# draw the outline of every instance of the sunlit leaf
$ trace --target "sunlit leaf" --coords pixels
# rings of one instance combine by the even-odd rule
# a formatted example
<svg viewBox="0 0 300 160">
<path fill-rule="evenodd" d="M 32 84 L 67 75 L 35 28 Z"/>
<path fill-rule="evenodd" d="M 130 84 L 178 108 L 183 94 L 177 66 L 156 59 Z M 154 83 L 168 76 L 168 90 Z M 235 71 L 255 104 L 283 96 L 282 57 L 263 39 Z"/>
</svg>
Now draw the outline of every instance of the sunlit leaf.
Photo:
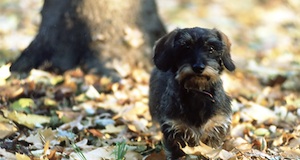
<svg viewBox="0 0 300 160">
<path fill-rule="evenodd" d="M 205 144 L 201 142 L 199 143 L 201 144 L 195 147 L 191 147 L 187 146 L 181 149 L 187 154 L 197 155 L 201 156 L 201 155 L 211 159 L 214 159 L 219 158 L 220 155 L 219 155 L 222 150 L 223 149 L 217 149 L 210 147 Z"/>
<path fill-rule="evenodd" d="M 35 108 L 36 106 L 33 100 L 29 98 L 22 98 L 18 100 L 13 103 L 10 107 L 12 109 L 16 111 L 23 111 L 27 113 L 31 112 L 30 111 L 30 108 Z"/>
<path fill-rule="evenodd" d="M 86 159 L 90 160 L 88 159 L 114 159 L 114 155 L 112 153 L 114 148 L 112 147 L 102 147 L 86 152 L 83 153 L 83 154 L 86 158 Z M 76 159 L 80 159 L 79 155 L 74 152 L 73 151 L 70 155 L 71 158 Z"/>
<path fill-rule="evenodd" d="M 5 65 L 1 66 L 0 67 L 0 86 L 3 85 L 7 84 L 6 83 L 6 79 L 10 77 L 11 74 L 9 68 L 10 68 L 10 64 Z"/>
<path fill-rule="evenodd" d="M 31 158 L 24 154 L 22 154 L 16 153 L 16 160 L 31 160 Z"/>
<path fill-rule="evenodd" d="M 88 98 L 93 99 L 95 99 L 100 98 L 100 94 L 99 93 L 93 86 L 89 86 L 89 87 L 85 94 Z"/>
<path fill-rule="evenodd" d="M 44 101 L 44 105 L 49 106 L 57 106 L 57 102 L 56 101 L 49 98 L 45 98 Z"/>
<path fill-rule="evenodd" d="M 124 125 L 118 126 L 110 125 L 108 125 L 104 128 L 106 129 L 101 130 L 102 133 L 118 133 L 122 131 L 126 128 Z"/>
<path fill-rule="evenodd" d="M 9 136 L 17 131 L 17 129 L 13 124 L 5 122 L 0 122 L 0 139 L 2 139 Z"/>
<path fill-rule="evenodd" d="M 7 110 L 2 109 L 1 111 L 4 113 L 5 117 L 6 117 L 11 120 L 19 124 L 21 124 L 27 126 L 29 128 L 33 129 L 35 127 L 41 127 L 41 125 L 45 123 L 49 123 L 50 122 L 50 118 L 45 116 L 43 116 L 32 114 L 28 114 L 20 113 L 15 111 L 11 112 Z"/>
</svg>

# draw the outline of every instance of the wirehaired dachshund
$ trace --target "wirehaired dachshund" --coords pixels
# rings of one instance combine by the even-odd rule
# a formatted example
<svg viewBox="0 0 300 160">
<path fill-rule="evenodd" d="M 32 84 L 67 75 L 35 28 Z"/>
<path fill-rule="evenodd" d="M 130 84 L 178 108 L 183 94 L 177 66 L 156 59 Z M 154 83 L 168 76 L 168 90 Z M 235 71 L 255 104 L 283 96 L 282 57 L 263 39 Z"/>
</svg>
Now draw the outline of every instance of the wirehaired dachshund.
<svg viewBox="0 0 300 160">
<path fill-rule="evenodd" d="M 166 154 L 168 160 L 173 160 L 180 159 L 186 155 L 181 148 L 187 145 L 191 147 L 199 145 L 200 141 L 212 147 L 219 147 L 223 142 L 230 129 L 231 121 L 231 114 L 232 114 L 230 97 L 225 93 L 220 76 L 224 68 L 230 71 L 234 71 L 235 67 L 230 54 L 230 48 L 231 44 L 225 34 L 216 29 L 209 29 L 196 27 L 194 28 L 176 29 L 158 40 L 154 48 L 154 56 L 153 58 L 155 66 L 151 74 L 150 82 L 149 105 L 150 112 L 153 120 L 159 123 L 163 137 L 163 142 Z"/>
</svg>

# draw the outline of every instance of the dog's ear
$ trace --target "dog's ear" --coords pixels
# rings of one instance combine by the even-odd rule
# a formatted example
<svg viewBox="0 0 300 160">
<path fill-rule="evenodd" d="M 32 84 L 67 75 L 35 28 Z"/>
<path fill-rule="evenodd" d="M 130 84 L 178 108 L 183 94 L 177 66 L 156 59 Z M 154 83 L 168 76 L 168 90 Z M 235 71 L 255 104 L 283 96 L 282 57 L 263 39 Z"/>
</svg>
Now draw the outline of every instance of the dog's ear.
<svg viewBox="0 0 300 160">
<path fill-rule="evenodd" d="M 225 46 L 225 48 L 221 56 L 222 62 L 223 60 L 224 65 L 229 71 L 233 71 L 235 70 L 235 66 L 231 58 L 230 51 L 231 44 L 227 36 L 222 32 L 216 29 L 213 29 L 217 34 L 219 38 L 223 43 Z"/>
<path fill-rule="evenodd" d="M 174 63 L 175 57 L 175 51 L 174 46 L 175 48 L 174 40 L 175 42 L 175 37 L 177 34 L 179 30 L 180 29 L 175 29 L 175 30 L 164 36 L 157 41 L 156 42 L 154 48 L 153 47 L 154 52 L 154 56 L 153 58 L 155 66 L 159 69 L 163 71 L 166 71 L 170 69 Z"/>
</svg>

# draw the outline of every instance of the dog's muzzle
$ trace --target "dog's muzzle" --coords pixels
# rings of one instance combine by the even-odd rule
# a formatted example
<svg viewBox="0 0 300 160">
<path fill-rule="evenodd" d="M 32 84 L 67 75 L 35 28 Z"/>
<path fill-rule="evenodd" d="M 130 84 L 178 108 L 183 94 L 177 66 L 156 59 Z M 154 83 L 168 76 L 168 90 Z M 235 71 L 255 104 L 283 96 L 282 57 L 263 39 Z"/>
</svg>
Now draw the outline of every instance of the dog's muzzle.
<svg viewBox="0 0 300 160">
<path fill-rule="evenodd" d="M 188 64 L 186 64 L 179 68 L 176 74 L 176 75 L 175 79 L 187 89 L 199 90 L 202 91 L 210 88 L 213 83 L 220 78 L 219 77 L 218 71 L 209 66 L 201 65 L 194 65 L 192 66 Z"/>
</svg>

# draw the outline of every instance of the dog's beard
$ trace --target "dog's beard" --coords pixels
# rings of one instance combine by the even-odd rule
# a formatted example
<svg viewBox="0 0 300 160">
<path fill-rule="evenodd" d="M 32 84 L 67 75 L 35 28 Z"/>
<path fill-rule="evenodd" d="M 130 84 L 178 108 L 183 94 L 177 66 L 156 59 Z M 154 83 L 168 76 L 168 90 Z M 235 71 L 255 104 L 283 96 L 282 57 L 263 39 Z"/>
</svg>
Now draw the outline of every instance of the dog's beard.
<svg viewBox="0 0 300 160">
<path fill-rule="evenodd" d="M 178 82 L 183 85 L 185 89 L 190 90 L 197 90 L 201 91 L 208 90 L 217 82 L 218 82 L 220 78 L 219 75 L 219 71 L 210 66 L 206 66 L 202 73 L 200 74 L 195 73 L 192 68 L 191 65 L 187 64 L 179 68 L 176 74 L 176 77 L 175 77 Z"/>
</svg>

